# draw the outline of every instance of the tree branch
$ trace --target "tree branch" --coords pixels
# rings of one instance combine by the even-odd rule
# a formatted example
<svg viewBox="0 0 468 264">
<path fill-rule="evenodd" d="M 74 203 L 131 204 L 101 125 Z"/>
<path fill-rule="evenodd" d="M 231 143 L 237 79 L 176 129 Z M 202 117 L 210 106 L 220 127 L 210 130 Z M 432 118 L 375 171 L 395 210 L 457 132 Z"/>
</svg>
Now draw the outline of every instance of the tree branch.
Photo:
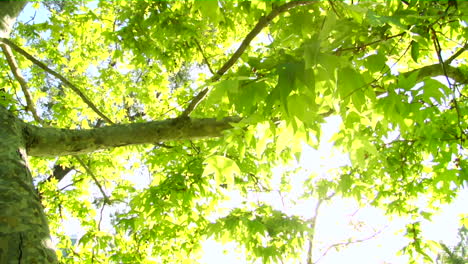
<svg viewBox="0 0 468 264">
<path fill-rule="evenodd" d="M 231 123 L 238 123 L 241 119 L 237 117 L 230 117 L 218 120 L 212 118 L 198 119 L 180 118 L 142 123 L 122 124 L 115 125 L 91 129 L 80 130 L 37 127 L 29 124 L 24 124 L 24 138 L 27 139 L 27 153 L 31 156 L 57 156 L 83 154 L 115 147 L 139 144 L 153 144 L 167 141 L 200 139 L 205 138 L 221 137 L 224 130 L 233 128 Z"/>
<path fill-rule="evenodd" d="M 337 10 L 333 1 L 332 0 L 328 0 L 328 2 L 336 16 L 341 19 L 342 17 L 340 13 L 338 12 L 337 11 Z"/>
<path fill-rule="evenodd" d="M 14 55 L 11 50 L 10 47 L 5 44 L 0 44 L 0 45 L 7 60 L 7 62 L 13 74 L 18 82 L 19 82 L 26 100 L 26 110 L 30 111 L 32 113 L 33 117 L 39 124 L 43 124 L 43 120 L 39 117 L 32 101 L 32 98 L 30 92 L 29 94 L 29 89 L 28 85 L 19 68 Z"/>
<path fill-rule="evenodd" d="M 311 226 L 312 232 L 309 236 L 308 239 L 309 240 L 308 243 L 307 262 L 305 263 L 309 264 L 313 264 L 313 246 L 315 234 L 315 229 L 317 221 L 318 216 L 318 212 L 321 205 L 324 200 L 320 199 L 319 199 L 315 207 L 314 211 L 314 215 L 309 221 Z"/>
<path fill-rule="evenodd" d="M 110 119 L 99 110 L 95 104 L 88 99 L 86 95 L 83 94 L 79 88 L 69 81 L 64 77 L 58 73 L 51 69 L 43 63 L 38 60 L 24 50 L 8 39 L 4 38 L 0 38 L 0 41 L 6 44 L 11 47 L 11 48 L 25 57 L 36 65 L 42 69 L 55 77 L 61 81 L 70 88 L 96 113 L 109 124 L 115 124 Z"/>
<path fill-rule="evenodd" d="M 317 225 L 317 220 L 320 207 L 324 201 L 328 201 L 337 193 L 333 193 L 324 198 L 319 198 L 315 207 L 314 212 L 314 216 L 310 219 L 308 221 L 310 224 L 312 231 L 308 238 L 309 242 L 308 244 L 309 246 L 307 254 L 307 264 L 313 264 L 313 246 L 315 234 L 315 229 Z"/>
<path fill-rule="evenodd" d="M 451 66 L 449 65 L 445 65 L 445 73 L 444 70 L 440 64 L 435 64 L 431 65 L 425 66 L 424 67 L 413 70 L 407 72 L 401 73 L 403 76 L 407 77 L 413 74 L 414 73 L 418 72 L 417 79 L 421 80 L 425 77 L 429 77 L 444 76 L 445 74 L 452 79 L 459 83 L 464 84 L 468 83 L 468 76 L 465 76 L 462 71 L 461 71 L 456 67 Z"/>
<path fill-rule="evenodd" d="M 451 63 L 452 61 L 458 57 L 468 49 L 468 43 L 464 43 L 466 44 L 456 52 L 449 58 L 445 61 L 445 65 L 446 63 L 447 65 Z"/>
<path fill-rule="evenodd" d="M 250 44 L 251 41 L 276 17 L 280 14 L 285 12 L 295 7 L 300 6 L 313 4 L 319 1 L 293 1 L 280 6 L 274 9 L 265 17 L 260 18 L 256 25 L 247 35 L 244 39 L 239 47 L 226 63 L 216 72 L 208 82 L 208 83 L 217 81 L 221 78 L 223 74 L 229 70 L 240 57 L 244 52 Z M 204 88 L 200 93 L 195 96 L 181 115 L 181 117 L 188 117 L 191 113 L 204 98 L 208 92 L 210 88 Z"/>
<path fill-rule="evenodd" d="M 84 169 L 85 169 L 86 173 L 90 175 L 100 191 L 103 196 L 104 202 L 104 204 L 110 204 L 111 202 L 109 198 L 105 192 L 102 186 L 99 182 L 96 176 L 89 167 L 85 163 L 80 157 L 75 157 L 75 158 Z"/>
<path fill-rule="evenodd" d="M 351 244 L 361 243 L 369 240 L 372 239 L 378 235 L 383 231 L 381 230 L 380 230 L 376 232 L 372 234 L 372 235 L 362 239 L 352 240 L 350 240 L 346 242 L 342 242 L 333 244 L 328 247 L 317 260 L 313 262 L 314 264 L 319 262 L 323 257 L 327 255 L 330 250 L 341 247 L 345 247 Z"/>
</svg>

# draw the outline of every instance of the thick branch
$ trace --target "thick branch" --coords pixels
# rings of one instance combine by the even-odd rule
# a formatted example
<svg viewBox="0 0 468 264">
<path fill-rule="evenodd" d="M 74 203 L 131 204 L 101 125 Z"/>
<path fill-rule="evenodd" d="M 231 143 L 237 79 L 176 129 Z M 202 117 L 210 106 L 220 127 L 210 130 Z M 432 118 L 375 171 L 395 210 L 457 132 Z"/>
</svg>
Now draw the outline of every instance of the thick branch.
<svg viewBox="0 0 468 264">
<path fill-rule="evenodd" d="M 8 39 L 4 38 L 0 38 L 0 41 L 8 45 L 14 50 L 24 56 L 29 60 L 42 69 L 55 77 L 61 81 L 75 92 L 90 108 L 109 124 L 114 124 L 107 116 L 100 111 L 94 103 L 89 100 L 87 96 L 82 93 L 80 89 L 60 74 L 51 69 L 46 65 L 35 58 L 27 52 Z"/>
<path fill-rule="evenodd" d="M 209 82 L 215 82 L 219 80 L 225 72 L 227 72 L 241 56 L 250 44 L 251 41 L 276 17 L 280 14 L 285 12 L 295 7 L 300 6 L 312 4 L 319 1 L 294 1 L 285 4 L 274 9 L 265 17 L 261 18 L 256 25 L 247 35 L 244 39 L 239 47 L 226 63 L 222 66 L 210 80 Z M 190 114 L 196 107 L 205 97 L 209 90 L 210 89 L 206 88 L 193 98 L 189 105 L 182 114 L 181 117 L 188 117 Z"/>
<path fill-rule="evenodd" d="M 463 53 L 468 49 L 468 43 L 466 44 L 462 47 L 449 58 L 444 62 L 448 65 L 449 64 Z"/>
<path fill-rule="evenodd" d="M 27 141 L 27 151 L 29 156 L 52 156 L 73 155 L 87 153 L 122 146 L 141 144 L 152 144 L 166 141 L 183 140 L 188 140 L 218 137 L 222 136 L 222 132 L 233 127 L 229 123 L 238 123 L 240 118 L 232 117 L 219 120 L 213 118 L 201 119 L 195 119 L 181 118 L 143 123 L 122 124 L 92 129 L 82 130 L 72 130 L 53 128 L 42 128 L 30 125 L 25 125 L 24 136 Z"/>
</svg>

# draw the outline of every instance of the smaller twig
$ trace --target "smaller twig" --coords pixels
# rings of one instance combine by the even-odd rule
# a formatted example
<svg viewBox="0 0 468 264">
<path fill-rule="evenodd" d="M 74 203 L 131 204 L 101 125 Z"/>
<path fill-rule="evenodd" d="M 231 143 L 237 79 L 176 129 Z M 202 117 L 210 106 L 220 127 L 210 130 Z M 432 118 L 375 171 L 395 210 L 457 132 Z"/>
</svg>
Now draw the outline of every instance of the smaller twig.
<svg viewBox="0 0 468 264">
<path fill-rule="evenodd" d="M 101 225 L 103 217 L 103 213 L 106 203 L 105 201 L 102 205 L 100 212 L 100 213 L 97 229 L 100 230 L 101 230 Z"/>
<path fill-rule="evenodd" d="M 175 147 L 171 146 L 170 146 L 163 143 L 155 143 L 156 146 L 168 149 L 171 149 Z"/>
<path fill-rule="evenodd" d="M 7 79 L 9 84 L 10 84 L 13 91 L 12 92 L 13 96 L 15 97 L 16 101 L 17 102 L 23 106 L 21 103 L 21 100 L 18 95 L 18 91 L 17 91 L 14 78 L 8 74 L 6 74 Z M 28 106 L 24 106 L 24 109 L 28 108 L 26 107 Z"/>
<path fill-rule="evenodd" d="M 106 193 L 105 192 L 102 186 L 99 182 L 96 176 L 91 170 L 84 162 L 80 157 L 76 156 L 75 157 L 75 158 L 85 170 L 92 178 L 95 183 L 103 196 L 104 200 L 104 204 L 110 204 L 110 200 Z"/>
<path fill-rule="evenodd" d="M 207 65 L 208 68 L 210 72 L 214 75 L 215 73 L 212 68 L 201 46 L 198 41 L 194 38 L 193 37 L 194 42 L 202 55 L 206 65 Z"/>
<path fill-rule="evenodd" d="M 411 46 L 411 45 L 412 44 L 408 45 L 406 49 L 403 53 L 397 60 L 397 61 L 392 64 L 386 72 L 381 73 L 379 77 L 375 79 L 370 82 L 363 85 L 353 90 L 348 94 L 342 98 L 342 100 L 346 99 L 351 96 L 356 92 L 372 84 L 373 83 L 378 82 L 386 73 L 390 71 L 390 69 L 394 67 L 406 54 L 409 50 Z"/>
<path fill-rule="evenodd" d="M 312 233 L 309 235 L 308 242 L 308 246 L 309 246 L 307 254 L 307 264 L 313 264 L 313 245 L 317 220 L 320 207 L 324 201 L 328 201 L 337 193 L 333 193 L 324 198 L 319 198 L 316 205 L 314 209 L 314 216 L 310 219 L 308 221 L 310 224 L 310 228 L 312 229 Z"/>
<path fill-rule="evenodd" d="M 98 109 L 96 105 L 87 98 L 87 96 L 82 93 L 80 89 L 60 74 L 51 69 L 46 65 L 18 46 L 13 42 L 6 38 L 0 38 L 0 42 L 4 43 L 11 47 L 11 48 L 25 57 L 39 67 L 50 74 L 57 78 L 70 88 L 96 113 L 109 124 L 114 124 L 114 122 L 112 121 Z"/>
<path fill-rule="evenodd" d="M 7 60 L 7 62 L 13 74 L 18 82 L 19 82 L 26 100 L 26 110 L 30 111 L 32 113 L 34 120 L 40 124 L 42 124 L 43 120 L 39 117 L 35 108 L 33 102 L 31 95 L 29 92 L 29 88 L 27 83 L 20 70 L 17 62 L 14 55 L 11 50 L 10 47 L 5 44 L 1 44 L 1 47 L 5 56 Z"/>
<path fill-rule="evenodd" d="M 326 117 L 328 117 L 336 112 L 335 111 L 334 109 L 329 109 L 328 111 L 323 113 L 319 113 L 319 115 L 325 118 Z"/>
<path fill-rule="evenodd" d="M 34 20 L 36 17 L 37 12 L 35 10 L 33 16 L 31 16 L 30 20 L 25 23 L 25 24 L 29 24 L 30 22 L 34 21 Z"/>
<path fill-rule="evenodd" d="M 312 230 L 311 233 L 308 238 L 308 243 L 307 262 L 305 263 L 309 264 L 313 264 L 313 248 L 315 233 L 315 229 L 318 216 L 318 212 L 321 205 L 324 200 L 320 199 L 319 199 L 314 209 L 314 216 L 309 220 L 311 227 Z"/>
<path fill-rule="evenodd" d="M 335 6 L 335 2 L 334 4 L 333 0 L 328 0 L 328 2 L 336 16 L 341 19 L 342 17 L 340 13 L 339 15 L 339 11 L 338 13 Z"/>
<path fill-rule="evenodd" d="M 406 34 L 406 32 L 401 32 L 403 33 L 395 34 L 397 35 L 388 36 L 378 40 L 363 44 L 359 46 L 352 47 L 346 48 L 338 48 L 335 52 L 335 54 L 339 54 L 341 52 L 351 50 L 361 50 L 369 46 L 376 44 L 380 42 L 386 41 L 397 37 L 400 37 Z"/>
<path fill-rule="evenodd" d="M 454 86 L 451 82 L 447 72 L 447 66 L 442 57 L 442 51 L 439 40 L 438 39 L 437 34 L 433 28 L 431 28 L 433 35 L 434 48 L 435 48 L 439 63 L 442 68 L 445 77 L 448 84 L 449 88 L 453 90 L 453 103 L 457 114 L 458 124 L 457 124 L 460 131 L 460 144 L 462 147 L 464 140 L 464 130 L 462 126 L 462 116 L 457 100 L 456 91 L 457 89 L 455 84 Z M 460 53 L 461 55 L 463 49 L 461 49 L 455 54 Z M 465 44 L 464 49 L 466 46 Z M 452 57 L 457 58 L 453 56 L 452 56 Z"/>
<path fill-rule="evenodd" d="M 411 47 L 411 42 L 407 47 L 403 53 L 389 68 L 386 72 L 381 74 L 378 80 L 380 80 L 384 75 L 385 74 L 391 71 L 392 68 L 399 63 L 399 62 L 407 53 Z M 397 47 L 396 46 L 396 44 L 392 49 L 391 53 L 393 50 L 393 48 Z"/>
<path fill-rule="evenodd" d="M 382 231 L 381 229 L 370 236 L 362 239 L 354 240 L 349 241 L 345 242 L 336 243 L 329 246 L 322 254 L 317 261 L 313 262 L 314 264 L 319 262 L 323 257 L 327 255 L 330 250 L 343 246 L 347 246 L 351 244 L 361 243 L 369 240 L 375 237 L 381 233 Z"/>
<path fill-rule="evenodd" d="M 70 187 L 74 186 L 75 182 L 73 183 L 69 183 L 71 184 L 66 185 L 63 187 L 59 189 L 59 191 L 63 191 L 69 187 Z"/>
<path fill-rule="evenodd" d="M 452 85 L 448 76 L 444 61 L 443 60 L 441 53 L 442 51 L 439 40 L 438 39 L 436 31 L 432 28 L 431 29 L 433 36 L 433 42 L 436 53 L 440 66 L 441 66 L 447 81 L 449 88 L 452 88 Z"/>
<path fill-rule="evenodd" d="M 154 147 L 150 150 L 150 152 L 155 150 L 158 148 L 156 147 L 170 149 L 175 148 L 172 146 L 170 146 L 163 143 L 154 143 Z"/>
</svg>

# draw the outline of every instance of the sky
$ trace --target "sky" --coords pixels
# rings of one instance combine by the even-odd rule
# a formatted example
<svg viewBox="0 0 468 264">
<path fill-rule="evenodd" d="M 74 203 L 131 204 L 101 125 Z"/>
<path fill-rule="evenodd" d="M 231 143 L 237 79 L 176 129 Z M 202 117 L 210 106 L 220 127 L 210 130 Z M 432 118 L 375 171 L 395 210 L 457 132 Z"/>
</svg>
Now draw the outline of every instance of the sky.
<svg viewBox="0 0 468 264">
<path fill-rule="evenodd" d="M 408 264 L 408 257 L 397 254 L 408 242 L 404 235 L 407 219 L 399 217 L 388 217 L 382 209 L 369 207 L 361 208 L 355 201 L 348 199 L 339 199 L 333 198 L 331 202 L 322 204 L 319 211 L 316 230 L 314 260 L 318 259 L 330 245 L 345 242 L 349 239 L 356 240 L 370 239 L 361 243 L 352 244 L 338 251 L 331 250 L 317 263 L 324 264 L 349 263 L 372 264 Z M 316 150 L 307 146 L 298 165 L 305 171 L 291 177 L 295 180 L 291 193 L 293 198 L 303 192 L 302 183 L 312 171 L 319 175 L 325 173 L 330 169 L 349 163 L 348 156 L 334 150 L 330 139 L 334 133 L 338 131 L 341 122 L 339 117 L 329 117 L 323 127 L 323 135 L 319 149 Z M 440 212 L 433 217 L 431 221 L 422 221 L 422 233 L 424 238 L 454 246 L 458 240 L 457 236 L 460 225 L 460 216 L 467 213 L 468 190 L 461 191 L 458 197 L 452 204 L 443 206 Z M 235 253 L 236 248 L 234 244 L 223 245 L 211 240 L 203 245 L 208 254 L 204 255 L 200 263 L 209 264 L 218 264 L 222 258 L 224 264 L 240 264 L 249 262 L 242 262 L 242 254 Z M 295 204 L 286 202 L 278 196 L 272 195 L 265 198 L 287 213 L 304 217 L 306 220 L 314 215 L 316 201 L 312 199 Z M 278 168 L 278 176 L 286 168 Z"/>
<path fill-rule="evenodd" d="M 325 203 L 320 207 L 316 230 L 314 260 L 323 254 L 324 250 L 333 244 L 346 241 L 350 238 L 354 240 L 366 239 L 375 235 L 372 239 L 359 243 L 353 244 L 339 251 L 331 250 L 320 260 L 320 264 L 350 263 L 371 264 L 381 263 L 390 264 L 408 263 L 407 256 L 398 256 L 397 253 L 408 241 L 403 237 L 406 219 L 395 217 L 391 219 L 385 215 L 382 210 L 374 208 L 360 208 L 354 201 L 343 199 L 333 199 L 331 203 Z M 315 150 L 310 147 L 305 147 L 301 160 L 297 165 L 304 170 L 294 177 L 293 189 L 289 195 L 292 200 L 301 193 L 304 180 L 313 172 L 319 174 L 326 174 L 329 169 L 349 163 L 348 157 L 332 149 L 333 145 L 329 141 L 332 134 L 338 130 L 341 120 L 337 117 L 330 117 L 324 125 L 324 132 L 319 149 Z M 423 236 L 427 239 L 444 242 L 449 245 L 454 245 L 457 240 L 457 233 L 461 214 L 467 214 L 468 190 L 461 190 L 459 196 L 452 204 L 442 206 L 440 213 L 433 217 L 432 221 L 423 221 L 422 226 Z M 234 243 L 224 245 L 213 240 L 209 240 L 203 243 L 204 253 L 199 263 L 212 264 L 219 264 L 221 260 L 223 264 L 243 264 L 244 256 Z M 290 201 L 284 202 L 279 195 L 270 194 L 262 198 L 271 201 L 277 208 L 289 214 L 310 218 L 314 215 L 316 201 L 312 200 L 302 201 L 296 204 Z M 43 20 L 46 14 L 43 10 L 35 10 L 29 4 L 19 18 L 23 21 L 28 21 L 35 13 L 35 21 Z M 70 221 L 68 225 L 72 236 L 79 236 L 82 231 L 76 222 Z M 286 168 L 278 168 L 276 173 L 278 178 Z M 237 206 L 234 200 L 230 206 Z M 263 42 L 267 42 L 265 36 Z"/>
</svg>

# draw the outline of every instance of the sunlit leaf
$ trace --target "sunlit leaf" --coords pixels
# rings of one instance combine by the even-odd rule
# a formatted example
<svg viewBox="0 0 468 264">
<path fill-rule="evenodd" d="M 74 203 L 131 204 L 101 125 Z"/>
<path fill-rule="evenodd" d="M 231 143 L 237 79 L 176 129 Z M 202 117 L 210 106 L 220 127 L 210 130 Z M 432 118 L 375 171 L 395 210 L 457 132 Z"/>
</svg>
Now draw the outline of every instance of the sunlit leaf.
<svg viewBox="0 0 468 264">
<path fill-rule="evenodd" d="M 221 156 L 213 156 L 208 158 L 203 162 L 207 164 L 202 175 L 206 176 L 214 173 L 216 182 L 220 184 L 226 184 L 229 186 L 233 186 L 234 182 L 234 175 L 240 175 L 240 170 L 236 162 L 228 158 Z"/>
</svg>

